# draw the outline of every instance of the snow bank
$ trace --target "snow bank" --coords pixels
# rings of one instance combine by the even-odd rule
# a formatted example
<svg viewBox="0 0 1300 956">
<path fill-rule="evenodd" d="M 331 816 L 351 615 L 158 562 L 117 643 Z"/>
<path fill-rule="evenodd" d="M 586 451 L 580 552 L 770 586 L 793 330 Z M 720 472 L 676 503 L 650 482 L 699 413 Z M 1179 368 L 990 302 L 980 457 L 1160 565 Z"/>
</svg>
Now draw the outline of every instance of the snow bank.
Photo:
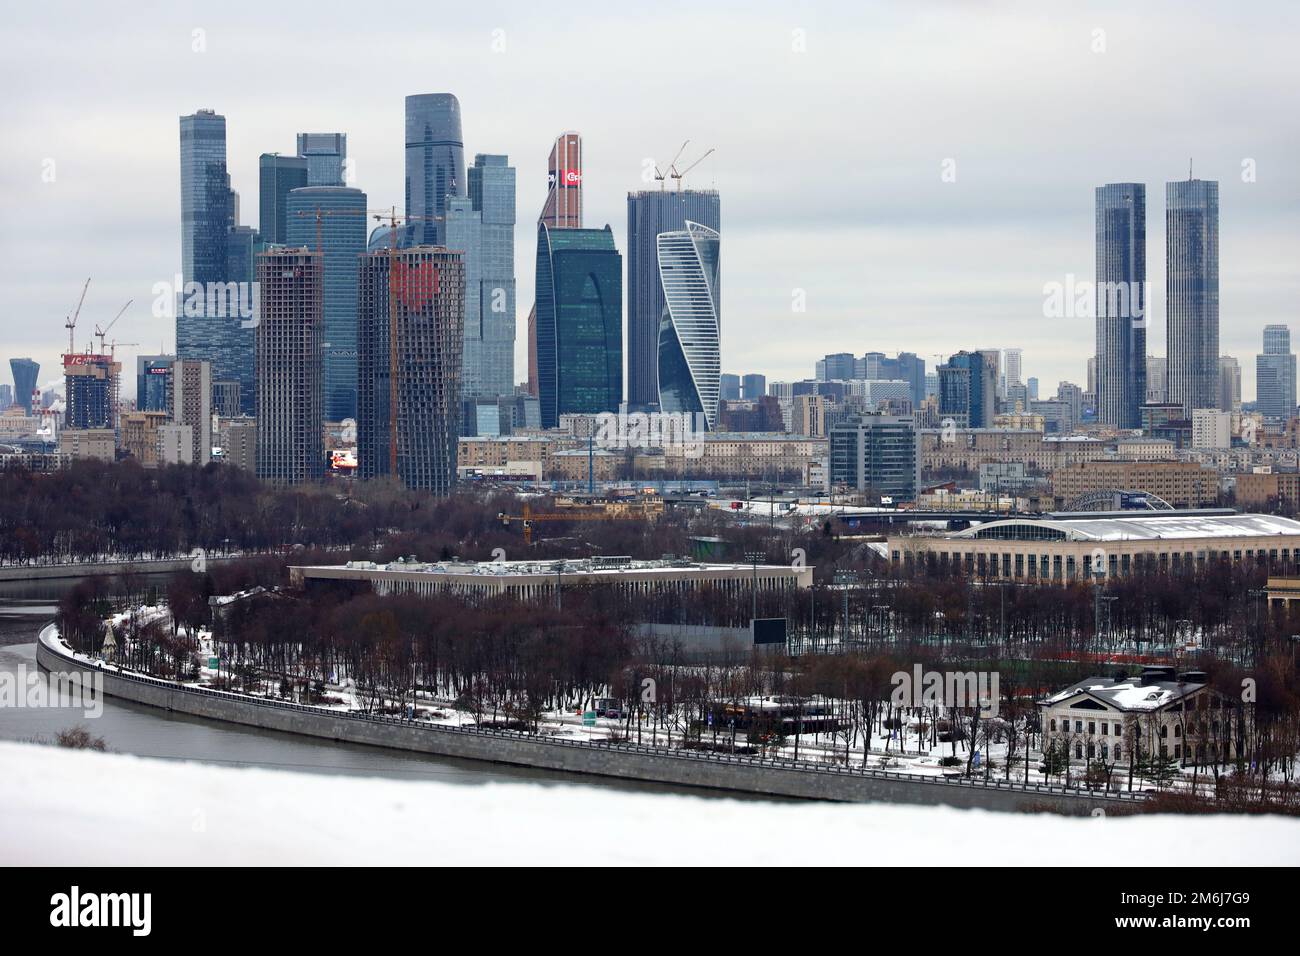
<svg viewBox="0 0 1300 956">
<path fill-rule="evenodd" d="M 627 792 L 583 785 L 501 784 L 468 785 L 332 776 L 190 764 L 0 742 L 0 865 L 198 864 L 573 864 L 881 864 L 908 865 L 958 861 L 981 865 L 1072 865 L 1114 862 L 1113 854 L 1093 855 L 1087 848 L 1159 845 L 1162 864 L 1295 865 L 1300 862 L 1300 820 L 1266 817 L 1061 818 L 893 805 L 781 803 Z"/>
</svg>

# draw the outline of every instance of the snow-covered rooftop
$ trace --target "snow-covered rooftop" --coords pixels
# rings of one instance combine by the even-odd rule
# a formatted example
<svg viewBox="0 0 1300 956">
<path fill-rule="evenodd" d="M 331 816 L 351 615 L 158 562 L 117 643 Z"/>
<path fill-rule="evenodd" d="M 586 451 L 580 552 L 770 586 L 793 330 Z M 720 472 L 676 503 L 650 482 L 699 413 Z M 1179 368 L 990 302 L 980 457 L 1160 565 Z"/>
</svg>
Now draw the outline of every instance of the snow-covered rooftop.
<svg viewBox="0 0 1300 956">
<path fill-rule="evenodd" d="M 1064 533 L 1066 540 L 1083 541 L 1111 541 L 1177 539 L 1206 539 L 1232 537 L 1260 537 L 1278 535 L 1300 535 L 1300 522 L 1286 517 L 1257 514 L 1235 514 L 1223 515 L 1169 512 L 1138 513 L 1128 516 L 1110 516 L 1093 518 L 1056 516 L 1043 518 L 1019 517 L 980 523 L 951 535 L 958 538 L 986 537 L 991 529 L 1005 529 L 1006 536 L 1012 538 L 1017 527 L 1023 528 L 1027 535 L 1037 529 L 1047 528 Z"/>
<path fill-rule="evenodd" d="M 1174 681 L 1154 681 L 1143 684 L 1138 676 L 1117 681 L 1111 678 L 1089 677 L 1049 697 L 1043 702 L 1048 705 L 1059 703 L 1083 693 L 1126 711 L 1154 711 L 1200 690 L 1206 684 Z"/>
</svg>

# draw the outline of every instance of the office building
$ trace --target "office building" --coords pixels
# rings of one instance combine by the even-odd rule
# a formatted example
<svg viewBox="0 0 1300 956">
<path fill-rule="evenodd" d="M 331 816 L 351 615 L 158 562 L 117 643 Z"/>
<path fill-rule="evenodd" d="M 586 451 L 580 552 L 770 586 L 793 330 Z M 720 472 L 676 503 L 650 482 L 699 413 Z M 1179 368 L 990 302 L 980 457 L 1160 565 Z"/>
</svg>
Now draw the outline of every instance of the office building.
<svg viewBox="0 0 1300 956">
<path fill-rule="evenodd" d="M 323 321 L 322 359 L 325 419 L 332 422 L 356 416 L 357 349 L 357 290 L 358 258 L 366 249 L 367 195 L 359 189 L 339 186 L 310 186 L 291 191 L 288 198 L 287 227 L 290 245 L 321 252 L 323 259 Z"/>
<path fill-rule="evenodd" d="M 514 259 L 515 173 L 506 156 L 478 154 L 468 172 L 469 196 L 448 199 L 446 229 L 448 248 L 463 252 L 466 289 L 461 384 L 465 399 L 504 397 L 513 394 L 516 295 Z"/>
<path fill-rule="evenodd" d="M 658 236 L 663 233 L 684 231 L 688 220 L 715 232 L 720 231 L 720 200 L 717 191 L 687 189 L 676 191 L 658 189 L 628 193 L 627 228 L 627 291 L 628 403 L 634 410 L 654 407 L 659 399 L 658 367 L 659 357 L 659 333 L 664 313 L 663 285 L 659 273 Z"/>
<path fill-rule="evenodd" d="M 170 412 L 172 393 L 172 370 L 176 356 L 164 355 L 141 355 L 136 357 L 136 410 L 143 412 Z"/>
<path fill-rule="evenodd" d="M 688 220 L 685 230 L 661 233 L 657 238 L 659 253 L 659 270 L 665 301 L 658 348 L 658 408 L 667 413 L 691 415 L 694 422 L 703 419 L 705 427 L 711 429 L 716 424 L 720 366 L 720 235 L 714 230 Z"/>
<path fill-rule="evenodd" d="M 1297 393 L 1296 388 L 1296 357 L 1291 348 L 1289 326 L 1276 324 L 1265 326 L 1263 333 L 1263 352 L 1256 357 L 1256 407 L 1266 420 L 1275 422 L 1286 421 L 1296 414 Z"/>
<path fill-rule="evenodd" d="M 724 373 L 720 377 L 719 392 L 720 400 L 731 401 L 738 401 L 741 397 L 741 379 L 739 375 Z"/>
<path fill-rule="evenodd" d="M 891 498 L 895 501 L 911 501 L 916 497 L 917 475 L 917 443 L 914 422 L 910 416 L 863 415 L 833 426 L 830 432 L 830 480 L 832 487 L 844 487 L 868 494 L 873 498 Z"/>
<path fill-rule="evenodd" d="M 33 396 L 36 391 L 40 364 L 29 358 L 14 358 L 9 360 L 14 383 L 14 402 L 23 408 L 25 414 L 29 416 L 33 414 Z"/>
<path fill-rule="evenodd" d="M 561 414 L 594 414 L 618 411 L 623 398 L 622 377 L 622 259 L 615 246 L 611 229 L 553 229 L 539 223 L 536 268 L 538 363 L 538 387 L 542 427 L 557 427 Z"/>
<path fill-rule="evenodd" d="M 757 400 L 767 395 L 767 381 L 765 375 L 752 373 L 743 376 L 741 380 L 741 398 L 747 400 Z"/>
<path fill-rule="evenodd" d="M 445 218 L 447 211 L 447 197 L 466 196 L 466 180 L 460 105 L 458 99 L 451 93 L 409 95 L 405 99 L 405 214 L 411 218 L 406 228 L 408 237 L 404 244 L 445 246 Z"/>
<path fill-rule="evenodd" d="M 297 156 L 306 161 L 307 175 L 306 186 L 346 186 L 347 138 L 345 133 L 298 133 L 297 138 Z"/>
<path fill-rule="evenodd" d="M 559 135 L 552 146 L 548 161 L 548 187 L 547 198 L 538 221 L 554 229 L 583 228 L 583 168 L 581 135 L 576 132 L 566 132 Z M 534 302 L 527 321 L 528 376 L 525 388 L 529 395 L 537 396 L 537 361 L 536 306 Z"/>
<path fill-rule="evenodd" d="M 1241 412 L 1241 365 L 1235 357 L 1227 356 L 1221 356 L 1219 362 L 1219 401 L 1218 408 L 1223 411 L 1236 412 Z"/>
<path fill-rule="evenodd" d="M 259 158 L 259 233 L 262 240 L 269 245 L 277 245 L 289 242 L 287 227 L 288 195 L 290 191 L 308 186 L 308 160 L 304 157 L 264 153 Z"/>
</svg>

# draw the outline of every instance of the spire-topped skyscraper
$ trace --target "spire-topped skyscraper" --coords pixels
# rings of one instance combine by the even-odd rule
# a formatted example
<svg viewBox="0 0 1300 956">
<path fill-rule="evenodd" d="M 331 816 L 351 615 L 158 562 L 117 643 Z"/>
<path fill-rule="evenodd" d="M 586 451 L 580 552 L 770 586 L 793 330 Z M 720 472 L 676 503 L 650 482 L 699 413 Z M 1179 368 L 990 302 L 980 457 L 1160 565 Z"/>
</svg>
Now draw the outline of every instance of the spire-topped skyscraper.
<svg viewBox="0 0 1300 956">
<path fill-rule="evenodd" d="M 582 141 L 579 133 L 571 131 L 560 134 L 555 140 L 548 161 L 548 195 L 538 222 L 552 229 L 582 228 L 583 220 L 582 178 L 583 174 Z M 527 390 L 530 395 L 537 396 L 538 392 L 536 304 L 529 313 L 527 328 L 528 342 L 528 369 Z"/>
</svg>

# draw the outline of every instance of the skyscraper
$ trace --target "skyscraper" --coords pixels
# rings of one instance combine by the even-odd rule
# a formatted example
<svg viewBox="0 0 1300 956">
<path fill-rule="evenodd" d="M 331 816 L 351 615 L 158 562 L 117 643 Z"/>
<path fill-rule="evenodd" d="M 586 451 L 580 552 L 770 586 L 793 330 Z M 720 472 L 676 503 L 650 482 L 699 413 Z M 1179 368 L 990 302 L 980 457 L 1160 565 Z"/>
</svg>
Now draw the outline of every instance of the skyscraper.
<svg viewBox="0 0 1300 956">
<path fill-rule="evenodd" d="M 1168 363 L 1167 384 L 1168 402 L 1180 404 L 1188 418 L 1195 408 L 1214 408 L 1218 406 L 1219 313 L 1218 182 L 1192 179 L 1167 183 L 1167 254 L 1166 279 Z"/>
<path fill-rule="evenodd" d="M 448 248 L 464 252 L 465 302 L 462 389 L 465 399 L 487 398 L 511 395 L 514 387 L 515 289 L 514 248 L 515 197 L 515 170 L 506 156 L 478 154 L 468 172 L 469 197 L 449 199 L 446 224 Z"/>
<path fill-rule="evenodd" d="M 1295 415 L 1297 398 L 1296 383 L 1296 357 L 1291 348 L 1289 327 L 1284 325 L 1267 325 L 1263 332 L 1263 352 L 1256 357 L 1256 404 L 1260 413 L 1269 421 L 1284 422 Z"/>
<path fill-rule="evenodd" d="M 413 245 L 445 245 L 445 222 L 433 217 L 446 217 L 446 197 L 466 195 L 466 181 L 460 106 L 456 97 L 449 93 L 409 95 L 405 99 L 405 212 L 412 220 L 407 229 Z"/>
<path fill-rule="evenodd" d="M 64 355 L 65 391 L 65 428 L 75 430 L 116 428 L 116 380 L 121 367 L 109 355 L 75 353 Z"/>
<path fill-rule="evenodd" d="M 298 133 L 297 138 L 297 155 L 306 161 L 308 186 L 345 186 L 347 138 L 345 133 Z"/>
<path fill-rule="evenodd" d="M 622 259 L 615 246 L 610 226 L 600 229 L 553 229 L 541 222 L 538 227 L 536 271 L 538 363 L 538 386 L 542 427 L 557 428 L 560 415 L 570 413 L 593 414 L 618 411 L 622 398 Z"/>
<path fill-rule="evenodd" d="M 1021 384 L 1023 349 L 1019 348 L 1003 349 L 1004 379 L 1004 384 L 1008 387 Z"/>
<path fill-rule="evenodd" d="M 1145 400 L 1146 389 L 1145 214 L 1145 185 L 1138 183 L 1112 183 L 1095 188 L 1096 275 L 1095 297 L 1097 377 L 1096 386 L 1098 421 L 1122 428 L 1140 427 L 1139 407 Z"/>
<path fill-rule="evenodd" d="M 236 201 L 226 166 L 226 118 L 210 110 L 200 110 L 194 114 L 180 117 L 182 244 L 182 277 L 187 286 L 180 292 L 176 321 L 177 357 L 210 361 L 214 382 L 238 382 L 244 411 L 252 411 L 254 391 L 254 303 L 249 283 L 253 241 L 251 230 L 237 228 Z"/>
<path fill-rule="evenodd" d="M 288 196 L 287 231 L 289 245 L 315 250 L 318 239 L 323 257 L 323 329 L 322 352 L 324 414 L 329 422 L 356 416 L 357 362 L 357 314 L 358 256 L 366 250 L 367 198 L 362 190 L 340 186 L 310 186 L 291 191 Z"/>
<path fill-rule="evenodd" d="M 582 137 L 576 132 L 564 132 L 555 139 L 548 161 L 548 193 L 539 222 L 553 229 L 583 228 Z M 527 393 L 537 397 L 537 352 L 536 307 L 535 302 L 527 321 L 528 366 Z"/>
<path fill-rule="evenodd" d="M 981 350 L 973 352 L 962 351 L 951 356 L 948 363 L 938 367 L 939 380 L 940 414 L 945 417 L 952 417 L 960 427 L 990 428 L 995 410 L 998 353 L 994 350 Z"/>
<path fill-rule="evenodd" d="M 757 400 L 767 395 L 767 383 L 765 375 L 756 373 L 751 373 L 743 376 L 741 381 L 742 387 L 741 398 L 745 400 Z"/>
<path fill-rule="evenodd" d="M 1159 404 L 1165 401 L 1167 382 L 1167 362 L 1164 357 L 1148 356 L 1146 361 L 1147 379 L 1145 402 L 1149 404 Z"/>
<path fill-rule="evenodd" d="M 659 273 L 657 238 L 661 233 L 683 231 L 688 220 L 716 232 L 720 230 L 720 199 L 717 190 L 688 190 L 675 191 L 658 189 L 628 193 L 627 246 L 627 317 L 628 379 L 627 400 L 635 409 L 651 406 L 659 400 L 657 375 L 659 332 L 664 306 L 663 288 Z"/>
<path fill-rule="evenodd" d="M 716 427 L 720 368 L 720 237 L 717 231 L 688 220 L 684 230 L 660 233 L 657 238 L 659 271 L 665 302 L 659 333 L 657 371 L 659 408 L 665 412 L 703 416 L 705 427 L 711 430 Z"/>
<path fill-rule="evenodd" d="M 289 242 L 286 226 L 288 194 L 291 190 L 308 186 L 308 160 L 304 157 L 264 153 L 259 158 L 259 231 L 261 239 L 270 246 Z"/>
<path fill-rule="evenodd" d="M 741 379 L 739 375 L 727 373 L 723 373 L 720 377 L 720 400 L 729 401 L 736 401 L 740 400 L 741 394 Z"/>
<path fill-rule="evenodd" d="M 287 485 L 321 480 L 324 475 L 322 376 L 322 256 L 305 248 L 276 247 L 258 256 L 256 277 L 260 285 L 260 320 L 256 329 L 256 371 L 257 475 L 262 478 Z"/>
<path fill-rule="evenodd" d="M 359 285 L 358 414 L 358 476 L 364 480 L 391 474 L 393 368 L 397 375 L 396 464 L 398 478 L 407 486 L 446 495 L 455 480 L 460 406 L 464 301 L 465 284 L 461 254 L 441 248 L 411 247 L 394 254 L 375 252 L 361 256 Z M 396 318 L 398 351 L 395 360 L 390 347 L 390 327 Z"/>
<path fill-rule="evenodd" d="M 10 360 L 11 371 L 14 381 L 14 402 L 23 407 L 26 415 L 31 416 L 33 407 L 33 394 L 35 390 L 40 367 L 38 363 L 29 358 L 14 358 Z"/>
</svg>

